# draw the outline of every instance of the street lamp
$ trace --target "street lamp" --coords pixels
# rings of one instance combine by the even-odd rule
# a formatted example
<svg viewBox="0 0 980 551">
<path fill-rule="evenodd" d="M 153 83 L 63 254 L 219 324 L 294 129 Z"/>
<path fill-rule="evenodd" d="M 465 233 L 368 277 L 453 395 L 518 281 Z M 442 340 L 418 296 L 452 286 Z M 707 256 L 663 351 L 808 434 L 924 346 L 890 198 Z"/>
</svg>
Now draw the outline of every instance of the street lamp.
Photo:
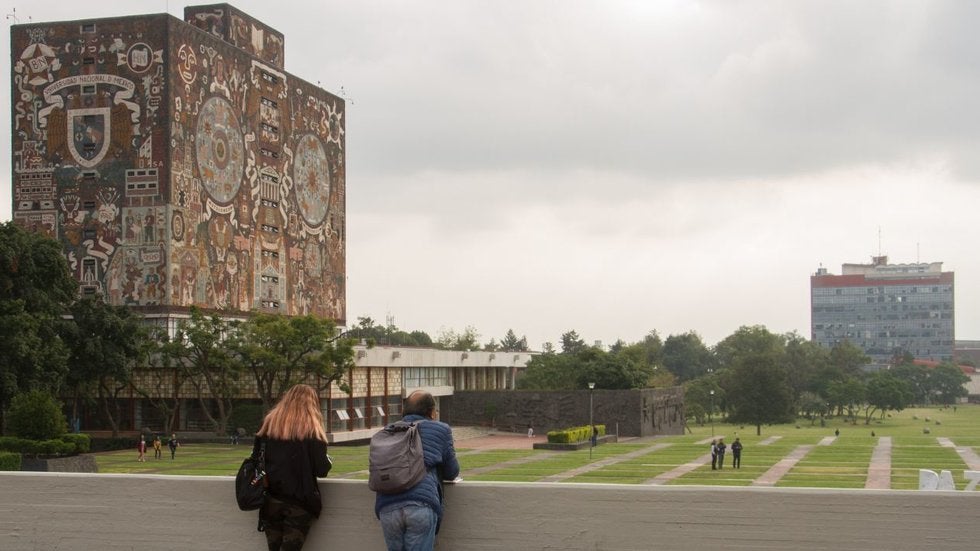
<svg viewBox="0 0 980 551">
<path fill-rule="evenodd" d="M 713 404 L 715 392 L 712 388 L 710 391 L 710 403 L 709 416 L 709 420 L 711 424 L 712 438 L 715 435 L 713 419 Z"/>
<path fill-rule="evenodd" d="M 595 429 L 593 423 L 593 394 L 595 383 L 593 382 L 589 382 L 588 385 L 590 392 L 590 403 L 589 422 L 590 444 L 590 462 L 592 458 L 592 449 L 595 445 Z"/>
</svg>

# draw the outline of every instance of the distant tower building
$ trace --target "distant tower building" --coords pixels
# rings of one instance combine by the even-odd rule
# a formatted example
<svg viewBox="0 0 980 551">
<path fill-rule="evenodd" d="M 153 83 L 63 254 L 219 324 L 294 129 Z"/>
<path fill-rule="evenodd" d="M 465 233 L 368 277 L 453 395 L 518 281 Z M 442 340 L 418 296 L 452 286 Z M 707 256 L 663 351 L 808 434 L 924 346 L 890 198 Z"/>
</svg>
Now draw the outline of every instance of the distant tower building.
<svg viewBox="0 0 980 551">
<path fill-rule="evenodd" d="M 811 278 L 811 339 L 828 348 L 845 341 L 859 347 L 877 364 L 888 364 L 896 354 L 911 353 L 915 358 L 939 361 L 952 360 L 954 347 L 954 272 L 942 272 L 942 263 L 888 264 L 886 256 L 872 257 L 872 264 L 843 264 L 842 275 L 830 275 L 821 267 Z"/>
<path fill-rule="evenodd" d="M 102 294 L 111 304 L 128 305 L 170 327 L 193 306 L 239 317 L 254 311 L 298 315 L 311 314 L 345 323 L 345 105 L 342 99 L 284 71 L 284 35 L 227 4 L 187 7 L 182 20 L 163 14 L 11 26 L 12 84 L 13 217 L 16 223 L 59 239 L 82 294 Z"/>
</svg>

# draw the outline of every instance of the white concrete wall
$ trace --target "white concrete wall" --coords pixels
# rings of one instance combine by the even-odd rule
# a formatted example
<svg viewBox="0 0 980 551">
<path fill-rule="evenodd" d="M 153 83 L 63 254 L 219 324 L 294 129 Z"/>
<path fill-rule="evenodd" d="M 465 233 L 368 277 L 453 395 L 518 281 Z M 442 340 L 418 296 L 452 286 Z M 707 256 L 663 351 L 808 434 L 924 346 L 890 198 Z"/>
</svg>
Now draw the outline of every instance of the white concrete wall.
<svg viewBox="0 0 980 551">
<path fill-rule="evenodd" d="M 520 484 L 465 482 L 447 488 L 447 514 L 436 548 L 443 550 L 559 549 L 620 550 L 880 550 L 975 550 L 978 539 L 973 517 L 980 504 L 980 492 L 929 492 L 882 490 L 802 490 L 798 489 L 567 484 Z M 264 536 L 255 531 L 256 513 L 236 510 L 231 477 L 187 477 L 37 473 L 0 473 L 0 549 L 6 551 L 35 550 L 264 550 Z M 373 495 L 362 481 L 329 480 L 321 483 L 325 507 L 308 540 L 306 550 L 380 550 L 385 549 L 373 511 Z"/>
</svg>

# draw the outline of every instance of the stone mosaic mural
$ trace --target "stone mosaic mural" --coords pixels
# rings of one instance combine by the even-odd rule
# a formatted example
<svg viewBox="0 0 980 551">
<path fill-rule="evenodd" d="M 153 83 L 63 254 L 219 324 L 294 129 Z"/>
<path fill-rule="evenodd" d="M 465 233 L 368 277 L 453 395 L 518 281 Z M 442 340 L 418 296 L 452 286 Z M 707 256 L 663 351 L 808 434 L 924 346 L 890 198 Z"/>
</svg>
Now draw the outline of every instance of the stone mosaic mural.
<svg viewBox="0 0 980 551">
<path fill-rule="evenodd" d="M 206 31 L 169 16 L 158 15 L 58 23 L 36 23 L 12 26 L 14 218 L 18 223 L 60 239 L 83 294 L 105 294 L 111 303 L 178 312 L 193 306 L 235 313 L 259 310 L 293 315 L 310 314 L 345 321 L 345 122 L 344 101 L 223 40 L 212 28 Z M 247 21 L 263 41 L 246 42 L 281 63 L 282 39 Z M 210 21 L 198 11 L 189 9 L 189 20 Z M 232 18 L 219 29 L 234 29 Z M 240 22 L 248 16 L 232 10 Z"/>
</svg>

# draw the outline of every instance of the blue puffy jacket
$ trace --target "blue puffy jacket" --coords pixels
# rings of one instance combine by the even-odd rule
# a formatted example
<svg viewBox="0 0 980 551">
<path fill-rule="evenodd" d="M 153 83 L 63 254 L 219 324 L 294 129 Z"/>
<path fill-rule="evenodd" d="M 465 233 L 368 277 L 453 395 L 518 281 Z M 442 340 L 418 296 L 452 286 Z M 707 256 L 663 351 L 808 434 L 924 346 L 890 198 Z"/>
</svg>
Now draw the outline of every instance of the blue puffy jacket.
<svg viewBox="0 0 980 551">
<path fill-rule="evenodd" d="M 424 503 L 436 511 L 441 521 L 443 512 L 439 476 L 443 480 L 452 480 L 458 477 L 460 470 L 454 449 L 452 431 L 449 425 L 438 421 L 433 421 L 419 415 L 407 415 L 402 419 L 407 422 L 422 422 L 419 426 L 424 454 L 425 464 L 429 473 L 415 487 L 400 494 L 376 494 L 375 514 L 380 518 L 380 513 L 383 508 L 395 504 L 412 501 Z"/>
</svg>

